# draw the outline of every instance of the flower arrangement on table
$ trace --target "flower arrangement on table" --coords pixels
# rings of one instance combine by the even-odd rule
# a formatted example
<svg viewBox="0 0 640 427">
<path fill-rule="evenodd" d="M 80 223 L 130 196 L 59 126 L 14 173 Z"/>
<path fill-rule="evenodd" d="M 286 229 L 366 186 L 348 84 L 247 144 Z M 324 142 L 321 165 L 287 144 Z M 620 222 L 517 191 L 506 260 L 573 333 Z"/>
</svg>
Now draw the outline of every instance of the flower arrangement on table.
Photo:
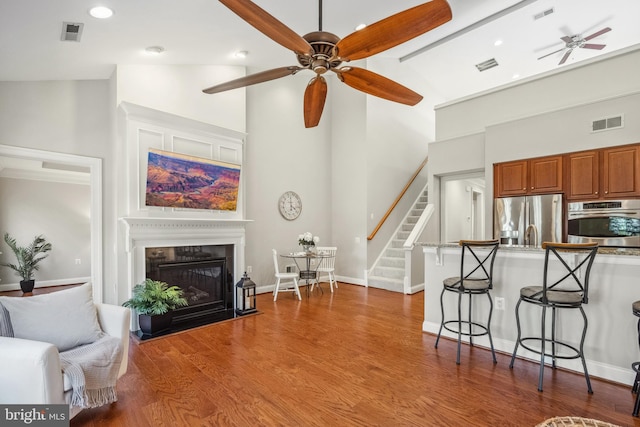
<svg viewBox="0 0 640 427">
<path fill-rule="evenodd" d="M 307 232 L 298 236 L 298 244 L 303 246 L 303 247 L 307 252 L 311 250 L 311 247 L 315 246 L 319 241 L 320 240 L 318 236 L 313 236 L 311 232 Z"/>
</svg>

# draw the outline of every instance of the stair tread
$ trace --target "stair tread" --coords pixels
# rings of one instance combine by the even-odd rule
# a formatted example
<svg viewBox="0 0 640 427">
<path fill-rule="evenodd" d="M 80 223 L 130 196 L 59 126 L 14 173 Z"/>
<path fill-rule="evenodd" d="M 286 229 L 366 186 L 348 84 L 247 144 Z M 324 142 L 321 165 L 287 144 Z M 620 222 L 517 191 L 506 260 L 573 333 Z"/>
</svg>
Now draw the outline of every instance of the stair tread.
<svg viewBox="0 0 640 427">
<path fill-rule="evenodd" d="M 369 285 L 376 287 L 376 283 L 380 287 L 389 290 L 403 292 L 406 265 L 404 244 L 423 214 L 428 205 L 428 190 L 424 190 L 417 198 L 412 207 L 407 211 L 407 215 L 400 225 L 397 232 L 388 242 L 376 264 L 371 270 L 368 277 Z"/>
</svg>

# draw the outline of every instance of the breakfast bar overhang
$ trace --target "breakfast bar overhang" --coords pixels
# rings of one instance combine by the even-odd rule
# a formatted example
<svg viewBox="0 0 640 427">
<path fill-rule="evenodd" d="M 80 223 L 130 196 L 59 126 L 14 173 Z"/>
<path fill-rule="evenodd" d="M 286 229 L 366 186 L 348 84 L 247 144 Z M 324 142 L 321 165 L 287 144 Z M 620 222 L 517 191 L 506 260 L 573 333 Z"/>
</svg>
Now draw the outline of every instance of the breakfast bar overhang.
<svg viewBox="0 0 640 427">
<path fill-rule="evenodd" d="M 632 314 L 632 303 L 640 299 L 640 249 L 631 249 L 600 248 L 591 271 L 589 289 L 589 303 L 583 306 L 589 321 L 584 350 L 589 373 L 593 376 L 625 384 L 632 385 L 635 375 L 630 364 L 640 359 L 638 343 L 637 317 Z M 494 287 L 491 293 L 494 304 L 491 328 L 495 350 L 510 355 L 513 351 L 517 335 L 515 309 L 521 287 L 542 284 L 544 253 L 543 249 L 503 245 L 499 248 L 494 265 Z M 440 327 L 441 318 L 440 297 L 444 278 L 459 275 L 461 249 L 456 243 L 422 243 L 425 260 L 424 322 L 422 327 L 424 332 L 437 334 Z M 571 313 L 560 313 L 558 333 L 564 340 L 579 342 L 579 336 L 574 336 L 579 329 L 582 322 L 579 312 Z M 537 331 L 540 327 L 540 312 L 534 307 L 525 307 L 526 303 L 519 308 L 523 331 Z M 488 300 L 473 301 L 474 317 L 486 318 L 489 310 Z M 558 366 L 583 375 L 580 360 L 560 360 Z M 520 348 L 517 356 L 539 362 L 539 355 Z M 457 300 L 445 296 L 444 303 L 445 311 L 456 310 Z M 474 345 L 489 348 L 488 337 L 474 338 Z M 498 310 L 495 303 L 498 298 L 504 298 L 504 310 Z M 444 335 L 456 340 L 458 336 L 443 330 Z M 507 370 L 509 363 L 500 362 Z M 518 363 L 513 370 L 517 375 Z"/>
</svg>

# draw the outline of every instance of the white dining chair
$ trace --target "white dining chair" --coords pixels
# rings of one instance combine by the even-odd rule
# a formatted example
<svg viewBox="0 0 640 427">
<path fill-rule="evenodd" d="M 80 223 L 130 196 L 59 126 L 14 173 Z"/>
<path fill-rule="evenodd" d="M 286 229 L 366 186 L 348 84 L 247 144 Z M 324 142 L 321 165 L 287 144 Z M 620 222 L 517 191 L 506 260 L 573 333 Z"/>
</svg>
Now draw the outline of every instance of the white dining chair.
<svg viewBox="0 0 640 427">
<path fill-rule="evenodd" d="M 299 300 L 302 300 L 298 284 L 298 272 L 279 272 L 278 257 L 276 249 L 273 249 L 273 257 L 275 272 L 276 282 L 275 287 L 273 292 L 274 296 L 274 301 L 277 301 L 278 292 L 288 291 L 295 292 L 297 295 Z M 281 288 L 281 286 L 286 283 L 292 283 L 294 287 Z"/>
<path fill-rule="evenodd" d="M 326 272 L 330 285 L 330 289 L 333 294 L 333 286 L 338 287 L 337 282 L 335 278 L 335 258 L 337 250 L 337 247 L 317 247 L 317 253 L 320 254 L 331 255 L 325 258 L 321 258 L 319 266 L 317 270 L 317 276 L 316 274 L 315 284 L 319 283 L 321 274 Z"/>
</svg>

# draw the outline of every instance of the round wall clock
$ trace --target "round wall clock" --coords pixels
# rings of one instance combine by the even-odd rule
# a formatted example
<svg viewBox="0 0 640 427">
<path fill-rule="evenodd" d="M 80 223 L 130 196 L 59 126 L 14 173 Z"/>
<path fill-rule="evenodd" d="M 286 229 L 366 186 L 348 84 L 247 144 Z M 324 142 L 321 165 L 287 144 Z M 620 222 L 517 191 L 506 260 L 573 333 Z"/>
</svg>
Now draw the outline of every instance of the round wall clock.
<svg viewBox="0 0 640 427">
<path fill-rule="evenodd" d="M 285 219 L 290 220 L 294 220 L 300 215 L 302 208 L 302 203 L 299 195 L 292 191 L 287 191 L 280 197 L 278 205 L 280 213 Z"/>
</svg>

